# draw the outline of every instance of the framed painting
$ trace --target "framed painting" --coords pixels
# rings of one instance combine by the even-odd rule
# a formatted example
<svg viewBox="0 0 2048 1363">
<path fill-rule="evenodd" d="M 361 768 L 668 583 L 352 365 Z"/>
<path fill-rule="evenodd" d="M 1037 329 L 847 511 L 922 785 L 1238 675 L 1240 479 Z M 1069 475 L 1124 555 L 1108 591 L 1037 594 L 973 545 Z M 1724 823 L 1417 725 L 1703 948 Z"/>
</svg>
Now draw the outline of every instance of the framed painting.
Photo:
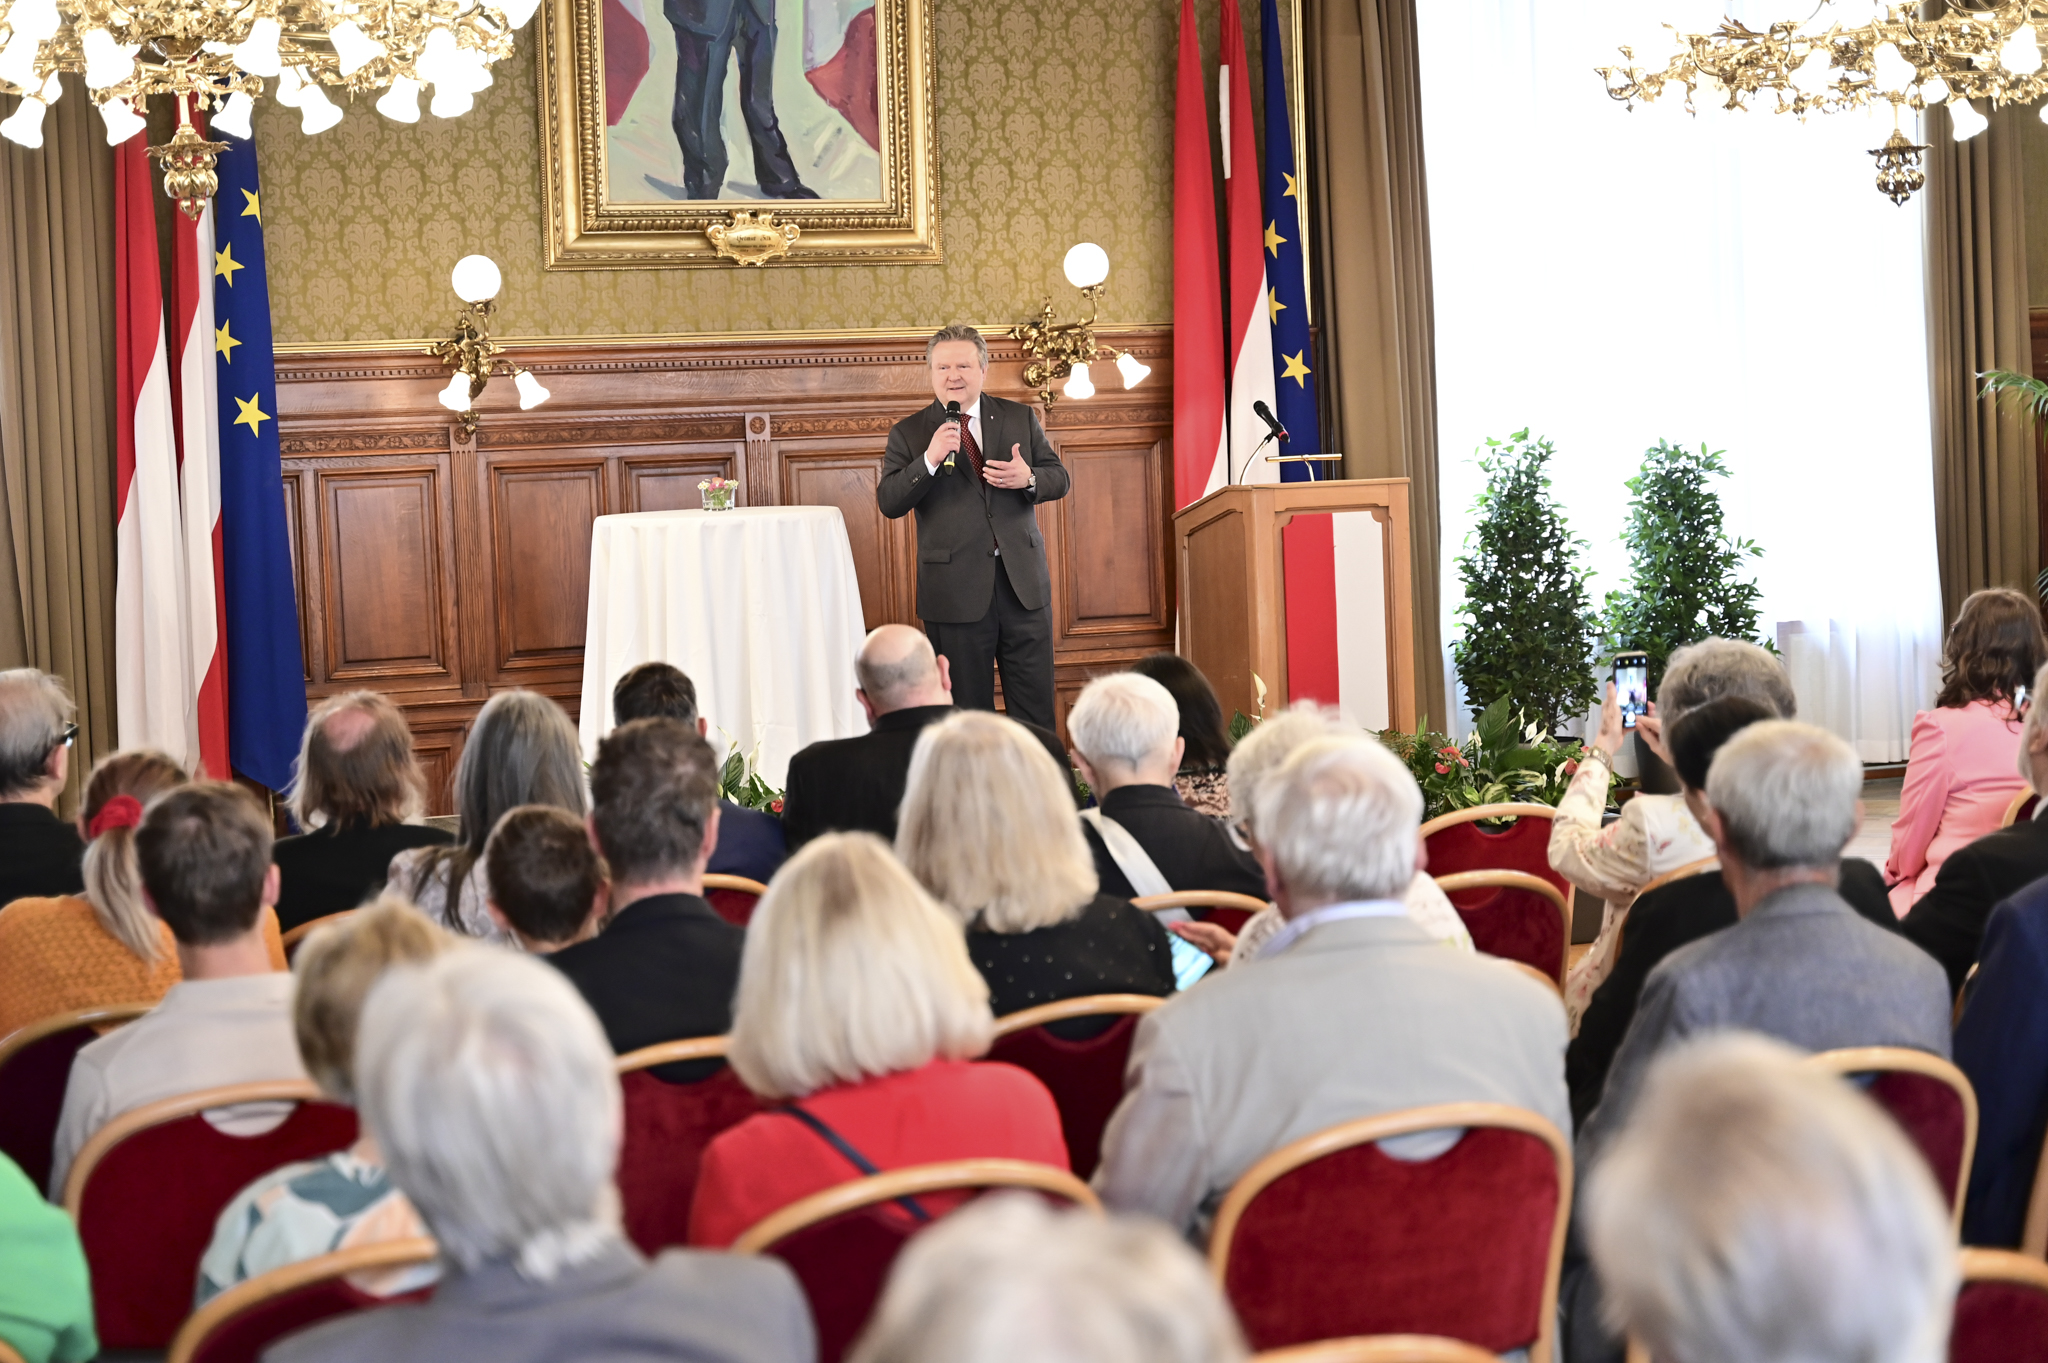
<svg viewBox="0 0 2048 1363">
<path fill-rule="evenodd" d="M 547 268 L 732 267 L 717 243 L 749 220 L 797 228 L 781 261 L 800 264 L 900 263 L 940 259 L 932 83 L 931 0 L 547 0 L 540 9 L 538 75 L 549 218 Z"/>
</svg>

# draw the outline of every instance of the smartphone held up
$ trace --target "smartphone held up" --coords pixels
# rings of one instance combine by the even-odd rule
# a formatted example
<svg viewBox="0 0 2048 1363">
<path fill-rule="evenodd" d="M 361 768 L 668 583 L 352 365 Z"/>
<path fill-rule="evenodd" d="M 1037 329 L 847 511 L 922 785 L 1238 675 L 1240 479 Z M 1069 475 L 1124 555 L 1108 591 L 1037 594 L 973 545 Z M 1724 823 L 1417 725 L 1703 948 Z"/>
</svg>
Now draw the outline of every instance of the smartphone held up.
<svg viewBox="0 0 2048 1363">
<path fill-rule="evenodd" d="M 1612 671 L 1612 678 L 1625 730 L 1634 730 L 1639 719 L 1648 714 L 1648 654 L 1642 651 L 1625 651 L 1615 655 Z"/>
</svg>

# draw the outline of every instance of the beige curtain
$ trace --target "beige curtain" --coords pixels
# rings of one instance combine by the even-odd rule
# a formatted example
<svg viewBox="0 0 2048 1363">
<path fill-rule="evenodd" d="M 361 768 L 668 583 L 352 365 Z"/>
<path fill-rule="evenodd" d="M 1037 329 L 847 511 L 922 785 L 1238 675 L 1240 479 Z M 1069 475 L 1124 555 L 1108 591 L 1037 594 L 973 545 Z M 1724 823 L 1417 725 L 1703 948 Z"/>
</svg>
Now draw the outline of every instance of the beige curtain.
<svg viewBox="0 0 2048 1363">
<path fill-rule="evenodd" d="M 80 739 L 72 754 L 72 797 L 93 757 L 115 747 L 113 655 L 114 532 L 113 492 L 115 383 L 112 158 L 100 119 L 75 77 L 65 77 L 65 93 L 44 119 L 45 146 L 31 151 L 0 140 L 0 402 L 0 650 L 0 667 L 35 666 L 65 678 L 79 704 Z"/>
<path fill-rule="evenodd" d="M 1408 477 L 1411 481 L 1414 622 L 1418 708 L 1441 727 L 1447 715 L 1439 622 L 1439 534 L 1432 290 L 1414 0 L 1308 0 L 1303 27 L 1308 68 L 1307 109 L 1317 211 L 1317 311 L 1323 359 L 1322 392 L 1327 409 L 1326 447 L 1344 452 L 1346 477 Z"/>
<path fill-rule="evenodd" d="M 1945 618 L 1951 621 L 1968 593 L 1995 584 L 2031 590 L 2039 562 L 2036 444 L 2023 419 L 1978 397 L 1977 373 L 1994 368 L 2032 373 L 2021 128 L 2017 120 L 2034 117 L 2034 110 L 2015 107 L 1992 114 L 1989 130 L 1960 145 L 1951 139 L 1947 113 L 1929 117 L 1926 199 L 1926 269 L 1937 545 Z"/>
</svg>

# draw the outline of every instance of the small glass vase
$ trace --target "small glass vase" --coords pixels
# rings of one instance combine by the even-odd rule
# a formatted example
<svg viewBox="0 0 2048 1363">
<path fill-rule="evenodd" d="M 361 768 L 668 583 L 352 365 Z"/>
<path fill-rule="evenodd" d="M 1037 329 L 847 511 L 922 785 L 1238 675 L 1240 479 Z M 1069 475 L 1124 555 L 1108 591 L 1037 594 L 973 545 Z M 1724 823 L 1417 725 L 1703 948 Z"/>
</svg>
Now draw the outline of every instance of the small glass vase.
<svg viewBox="0 0 2048 1363">
<path fill-rule="evenodd" d="M 736 487 L 729 485 L 722 487 L 706 487 L 700 489 L 702 509 L 709 511 L 725 511 L 733 509 Z"/>
</svg>

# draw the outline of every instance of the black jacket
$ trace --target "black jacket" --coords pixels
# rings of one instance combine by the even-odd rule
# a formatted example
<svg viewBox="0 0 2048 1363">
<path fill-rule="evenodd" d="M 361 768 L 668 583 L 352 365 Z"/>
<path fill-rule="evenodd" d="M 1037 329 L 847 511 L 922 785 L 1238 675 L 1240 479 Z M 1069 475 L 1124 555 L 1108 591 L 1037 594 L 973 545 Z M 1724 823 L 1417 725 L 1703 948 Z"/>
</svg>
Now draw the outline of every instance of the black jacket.
<svg viewBox="0 0 2048 1363">
<path fill-rule="evenodd" d="M 893 519 L 917 510 L 918 574 L 916 609 L 920 620 L 943 623 L 975 623 L 985 616 L 993 598 L 995 568 L 1002 564 L 1021 605 L 1035 611 L 1050 601 L 1050 577 L 1034 506 L 1065 497 L 1070 479 L 1030 406 L 985 394 L 979 400 L 985 459 L 1009 460 L 1014 445 L 1038 476 L 1035 490 L 994 488 L 973 474 L 965 448 L 956 456 L 955 469 L 931 475 L 924 461 L 925 450 L 947 413 L 937 401 L 895 425 L 889 434 L 876 498 L 883 516 Z"/>
<path fill-rule="evenodd" d="M 404 850 L 453 842 L 452 834 L 430 826 L 399 823 L 341 829 L 330 826 L 276 841 L 272 857 L 281 874 L 280 893 L 276 908 L 281 930 L 287 931 L 316 919 L 355 908 L 384 888 L 392 858 Z"/>
<path fill-rule="evenodd" d="M 1103 814 L 1127 830 L 1145 851 L 1174 890 L 1224 890 L 1267 898 L 1264 873 L 1255 857 L 1235 844 L 1223 821 L 1188 808 L 1170 786 L 1132 785 L 1115 788 L 1099 801 Z M 1102 894 L 1127 899 L 1136 897 L 1135 891 L 1108 852 L 1095 829 L 1083 824 L 1095 860 Z"/>
<path fill-rule="evenodd" d="M 1940 869 L 1934 886 L 1913 906 L 1901 923 L 1904 934 L 1936 958 L 1948 973 L 1952 991 L 1959 991 L 1978 953 L 1992 907 L 2028 884 L 2048 874 L 2048 822 L 2026 820 L 1983 836 L 1951 854 Z"/>
<path fill-rule="evenodd" d="M 1718 869 L 1675 881 L 1635 900 L 1624 925 L 1621 954 L 1593 995 L 1567 1051 L 1566 1066 L 1574 1126 L 1579 1128 L 1599 1102 L 1609 1069 L 1631 1023 L 1647 976 L 1663 959 L 1681 947 L 1733 925 L 1739 920 L 1733 900 Z M 1893 932 L 1899 927 L 1878 869 L 1860 857 L 1843 859 L 1838 893 L 1860 916 Z"/>
<path fill-rule="evenodd" d="M 894 838 L 912 752 L 922 728 L 957 712 L 954 706 L 924 706 L 893 711 L 878 717 L 868 735 L 812 743 L 793 756 L 787 772 L 782 823 L 790 854 L 815 837 L 829 831 L 868 830 L 890 841 Z M 1029 723 L 1025 725 L 1054 758 L 1061 772 L 1071 772 L 1071 760 L 1055 734 Z"/>
<path fill-rule="evenodd" d="M 997 933 L 976 925 L 966 933 L 970 956 L 990 987 L 992 1012 L 999 1017 L 1062 999 L 1109 993 L 1135 993 L 1164 997 L 1176 989 L 1167 931 L 1151 913 L 1135 908 L 1127 901 L 1100 894 L 1075 917 L 1061 923 L 1023 933 Z"/>
<path fill-rule="evenodd" d="M 597 937 L 556 951 L 546 958 L 569 978 L 597 1015 L 616 1054 L 622 1054 L 662 1042 L 720 1035 L 729 1031 L 745 930 L 725 922 L 701 897 L 670 893 L 633 901 L 615 915 Z M 700 1066 L 660 1066 L 654 1071 L 663 1078 L 689 1080 L 720 1062 Z"/>
<path fill-rule="evenodd" d="M 0 802 L 0 908 L 18 898 L 79 894 L 83 888 L 81 867 L 84 845 L 74 826 L 58 818 L 49 808 L 33 802 Z"/>
</svg>

